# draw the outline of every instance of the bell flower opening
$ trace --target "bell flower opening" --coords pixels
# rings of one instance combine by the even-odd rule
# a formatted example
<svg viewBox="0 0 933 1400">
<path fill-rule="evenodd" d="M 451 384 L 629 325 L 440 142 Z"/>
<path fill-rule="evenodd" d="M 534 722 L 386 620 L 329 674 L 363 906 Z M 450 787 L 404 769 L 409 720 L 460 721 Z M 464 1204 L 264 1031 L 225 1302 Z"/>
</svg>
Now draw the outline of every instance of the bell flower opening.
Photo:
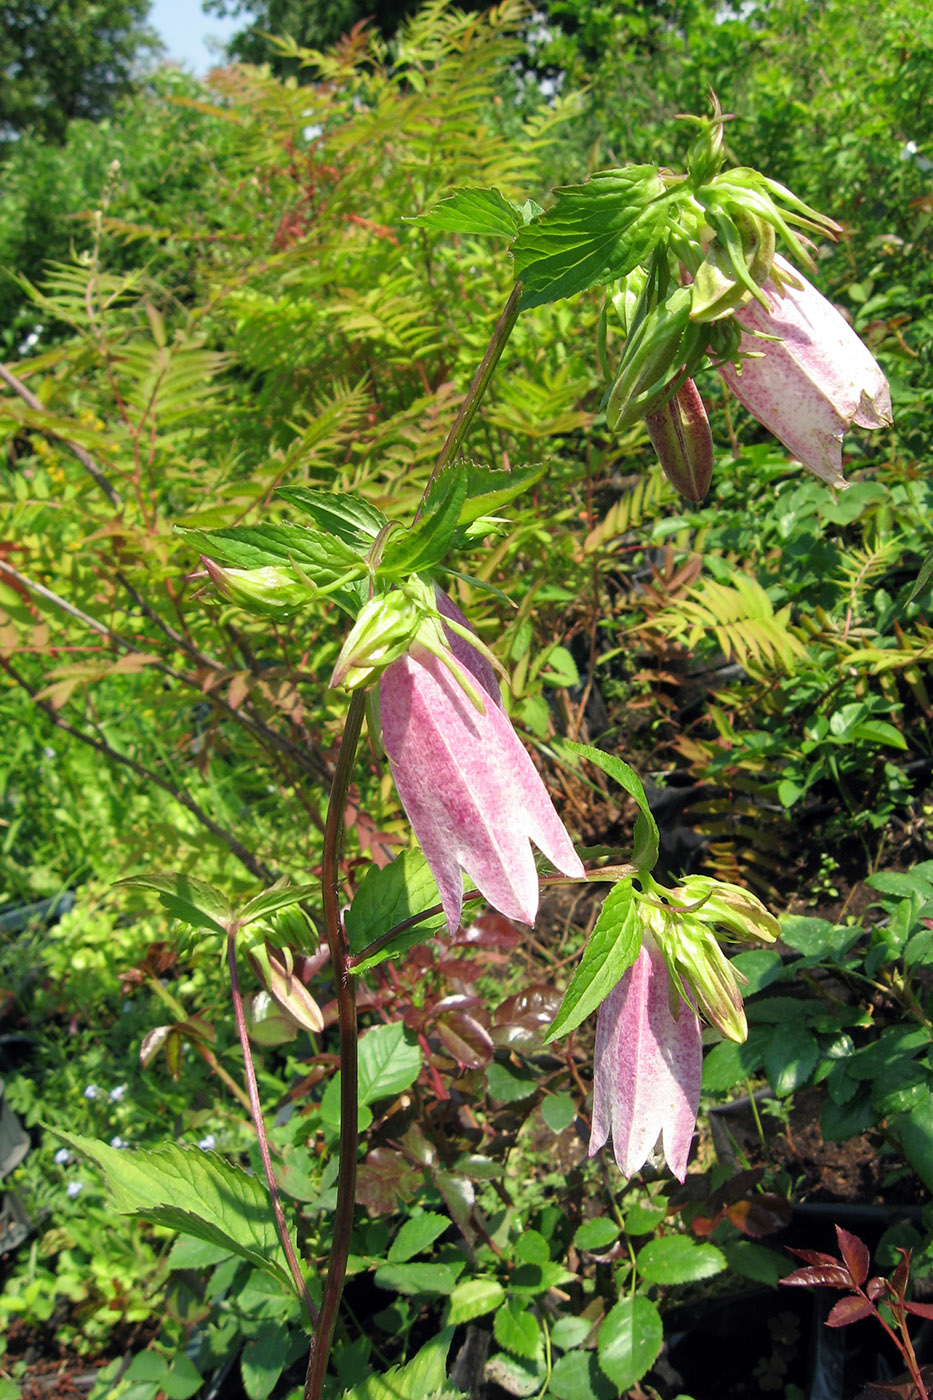
<svg viewBox="0 0 933 1400">
<path fill-rule="evenodd" d="M 630 1177 L 644 1165 L 660 1137 L 666 1162 L 679 1181 L 684 1181 L 700 1096 L 702 1057 L 700 1021 L 693 1007 L 679 995 L 672 1011 L 669 976 L 665 959 L 647 930 L 637 958 L 599 1008 L 594 1059 L 594 1096 L 589 1156 L 595 1155 L 611 1135 L 615 1160 L 624 1176 Z"/>
<path fill-rule="evenodd" d="M 491 905 L 506 916 L 533 924 L 538 908 L 539 883 L 531 847 L 532 841 L 555 867 L 569 877 L 582 878 L 585 870 L 534 766 L 505 713 L 492 667 L 462 636 L 446 630 L 449 656 L 444 660 L 417 645 L 386 668 L 380 680 L 380 708 L 383 742 L 401 801 L 436 880 L 450 932 L 458 929 L 462 907 L 462 872 L 466 873 Z M 451 601 L 438 592 L 438 607 L 443 615 L 465 628 L 466 620 Z M 482 711 L 472 704 L 463 680 L 480 690 L 485 701 Z"/>
<path fill-rule="evenodd" d="M 766 281 L 763 288 L 771 307 L 768 312 L 754 300 L 734 313 L 743 331 L 739 347 L 740 364 L 719 364 L 720 373 L 730 389 L 761 424 L 813 473 L 833 487 L 847 486 L 842 470 L 842 444 L 845 433 L 854 425 L 872 430 L 892 423 L 891 392 L 880 366 L 840 312 L 779 255 L 773 260 L 777 276 Z"/>
</svg>

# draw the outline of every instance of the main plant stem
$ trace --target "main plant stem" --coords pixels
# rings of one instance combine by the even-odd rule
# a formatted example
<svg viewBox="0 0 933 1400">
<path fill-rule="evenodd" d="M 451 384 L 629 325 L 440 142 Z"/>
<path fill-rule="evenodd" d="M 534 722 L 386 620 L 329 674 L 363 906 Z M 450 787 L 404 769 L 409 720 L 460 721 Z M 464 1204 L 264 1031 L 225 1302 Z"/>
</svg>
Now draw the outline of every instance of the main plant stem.
<svg viewBox="0 0 933 1400">
<path fill-rule="evenodd" d="M 461 408 L 437 459 L 415 516 L 416 523 L 420 517 L 426 496 L 440 472 L 453 460 L 460 448 L 475 413 L 487 389 L 499 359 L 518 318 L 522 286 L 521 281 L 516 283 L 495 327 L 487 349 L 477 369 Z"/>
<path fill-rule="evenodd" d="M 348 789 L 358 747 L 366 698 L 361 689 L 352 695 L 332 783 L 325 826 L 322 867 L 322 894 L 325 930 L 334 974 L 338 1016 L 341 1084 L 339 1162 L 332 1243 L 318 1321 L 311 1346 L 304 1392 L 305 1400 L 320 1400 L 345 1276 L 354 1211 L 358 1137 L 358 1053 L 355 982 L 348 965 L 348 952 L 340 919 L 340 857 Z"/>
<path fill-rule="evenodd" d="M 332 784 L 325 827 L 322 867 L 322 890 L 325 930 L 334 971 L 340 1036 L 341 1116 L 337 1194 L 333 1225 L 333 1238 L 317 1327 L 311 1345 L 303 1400 L 320 1400 L 344 1282 L 353 1217 L 358 1145 L 358 1056 L 355 985 L 339 915 L 340 894 L 339 863 L 348 789 L 360 735 L 365 704 L 364 691 L 355 691 L 352 696 Z M 416 515 L 417 522 L 431 484 L 457 454 L 518 317 L 522 285 L 517 282 L 501 315 L 463 403 L 433 469 Z"/>
</svg>

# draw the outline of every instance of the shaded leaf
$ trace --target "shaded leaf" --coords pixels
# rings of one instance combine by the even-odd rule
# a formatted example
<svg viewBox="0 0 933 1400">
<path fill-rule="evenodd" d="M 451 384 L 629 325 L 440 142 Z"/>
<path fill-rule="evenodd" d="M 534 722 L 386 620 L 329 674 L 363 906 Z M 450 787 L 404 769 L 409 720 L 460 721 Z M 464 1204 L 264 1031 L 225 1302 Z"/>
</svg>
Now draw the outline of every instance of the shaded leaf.
<svg viewBox="0 0 933 1400">
<path fill-rule="evenodd" d="M 849 1296 L 841 1299 L 835 1304 L 826 1318 L 825 1325 L 836 1328 L 845 1326 L 871 1316 L 873 1311 L 871 1304 L 868 1300 L 857 1296 Z"/>
</svg>

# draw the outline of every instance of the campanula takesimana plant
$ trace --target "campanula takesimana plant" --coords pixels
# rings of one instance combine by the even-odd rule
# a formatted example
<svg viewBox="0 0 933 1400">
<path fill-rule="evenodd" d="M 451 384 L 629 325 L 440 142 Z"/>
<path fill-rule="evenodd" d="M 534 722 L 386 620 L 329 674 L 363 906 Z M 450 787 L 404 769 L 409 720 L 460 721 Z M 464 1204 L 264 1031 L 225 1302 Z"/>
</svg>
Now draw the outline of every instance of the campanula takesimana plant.
<svg viewBox="0 0 933 1400">
<path fill-rule="evenodd" d="M 683 174 L 644 165 L 599 172 L 585 184 L 557 189 L 551 209 L 513 205 L 496 190 L 459 190 L 414 221 L 426 229 L 499 237 L 510 223 L 516 283 L 427 484 L 415 519 L 406 527 L 363 499 L 304 487 L 283 492 L 310 522 L 190 533 L 220 593 L 264 616 L 292 616 L 307 599 L 328 599 L 351 620 L 330 681 L 350 692 L 325 822 L 320 890 L 340 1036 L 340 1137 L 331 1251 L 319 1308 L 312 1301 L 277 1195 L 237 978 L 237 939 L 249 922 L 253 961 L 263 926 L 249 904 L 238 916 L 212 891 L 205 926 L 226 935 L 233 999 L 271 1207 L 294 1287 L 313 1326 L 305 1400 L 320 1400 L 349 1256 L 358 1151 L 358 1034 L 354 985 L 358 972 L 435 927 L 439 909 L 455 935 L 463 911 L 463 874 L 500 914 L 530 924 L 537 917 L 540 881 L 531 846 L 537 846 L 563 880 L 590 880 L 611 885 L 549 1036 L 563 1035 L 597 1012 L 591 1153 L 609 1141 L 623 1174 L 637 1172 L 659 1143 L 676 1178 L 686 1174 L 701 1085 L 701 1018 L 734 1041 L 747 1034 L 740 981 L 719 940 L 773 940 L 778 925 L 759 900 L 739 887 L 696 875 L 667 890 L 653 880 L 659 835 L 637 775 L 618 759 L 582 745 L 567 746 L 620 782 L 638 806 L 631 861 L 586 869 L 512 723 L 496 677 L 497 661 L 435 578 L 453 571 L 446 560 L 487 536 L 494 515 L 542 475 L 543 469 L 479 467 L 459 457 L 464 439 L 521 310 L 602 286 L 607 309 L 600 326 L 600 359 L 606 364 L 610 306 L 626 339 L 604 406 L 611 431 L 644 420 L 663 467 L 684 496 L 700 500 L 710 486 L 714 454 L 709 424 L 692 376 L 705 364 L 717 365 L 738 396 L 813 472 L 841 484 L 841 439 L 849 425 L 881 426 L 890 419 L 890 399 L 882 372 L 836 311 L 793 270 L 792 261 L 812 266 L 807 235 L 835 237 L 839 227 L 756 170 L 725 170 L 724 119 L 714 98 L 712 118 L 700 119 Z M 405 917 L 392 923 L 402 862 L 375 872 L 363 913 L 346 910 L 341 846 L 357 750 L 366 718 L 376 760 L 384 756 L 433 881 L 406 888 Z M 192 881 L 159 876 L 149 886 L 190 908 Z M 282 909 L 291 897 L 277 885 L 257 899 Z M 285 953 L 273 965 L 286 993 L 293 970 Z"/>
</svg>

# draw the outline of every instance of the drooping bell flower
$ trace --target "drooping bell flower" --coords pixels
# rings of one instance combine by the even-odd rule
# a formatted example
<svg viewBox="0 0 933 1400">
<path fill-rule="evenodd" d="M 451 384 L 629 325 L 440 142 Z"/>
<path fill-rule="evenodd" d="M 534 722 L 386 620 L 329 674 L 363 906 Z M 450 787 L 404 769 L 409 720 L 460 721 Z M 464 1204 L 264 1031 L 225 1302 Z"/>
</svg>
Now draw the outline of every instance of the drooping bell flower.
<svg viewBox="0 0 933 1400">
<path fill-rule="evenodd" d="M 700 1096 L 702 1065 L 701 1028 L 695 1009 L 676 992 L 673 1012 L 669 975 L 665 958 L 646 929 L 638 957 L 599 1007 L 594 1058 L 594 1097 L 589 1155 L 594 1155 L 606 1142 L 611 1132 L 615 1160 L 624 1175 L 630 1177 L 642 1167 L 660 1138 L 668 1166 L 679 1181 L 684 1181 Z"/>
<path fill-rule="evenodd" d="M 719 369 L 729 388 L 762 425 L 772 432 L 808 469 L 832 486 L 845 487 L 841 455 L 843 436 L 852 425 L 872 429 L 892 423 L 890 390 L 882 370 L 841 313 L 780 256 L 774 258 L 776 275 L 764 283 L 763 290 L 770 304 L 770 312 L 754 300 L 735 312 L 735 319 L 744 330 L 740 344 L 741 365 L 723 364 Z"/>
<path fill-rule="evenodd" d="M 399 796 L 435 878 L 451 933 L 459 926 L 462 904 L 462 870 L 469 876 L 490 904 L 502 914 L 531 925 L 537 915 L 539 883 L 531 847 L 532 841 L 555 867 L 569 877 L 583 877 L 584 869 L 533 764 L 504 711 L 492 666 L 466 639 L 444 627 L 449 653 L 444 659 L 414 641 L 408 651 L 383 669 L 379 686 L 382 737 Z M 465 628 L 467 621 L 451 601 L 438 590 L 437 607 L 444 616 Z"/>
</svg>

